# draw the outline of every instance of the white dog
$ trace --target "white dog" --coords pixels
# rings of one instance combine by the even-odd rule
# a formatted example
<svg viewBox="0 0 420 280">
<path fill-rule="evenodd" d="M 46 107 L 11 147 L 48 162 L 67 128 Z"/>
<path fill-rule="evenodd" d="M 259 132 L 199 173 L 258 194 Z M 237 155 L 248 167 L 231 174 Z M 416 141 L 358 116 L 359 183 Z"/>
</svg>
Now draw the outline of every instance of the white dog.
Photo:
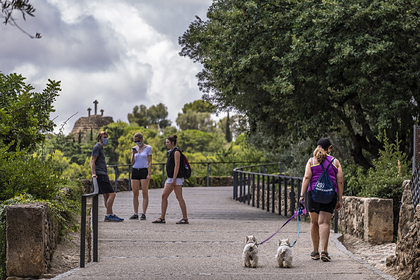
<svg viewBox="0 0 420 280">
<path fill-rule="evenodd" d="M 290 246 L 289 239 L 282 239 L 278 242 L 279 246 L 277 250 L 276 259 L 279 267 L 283 267 L 290 268 L 292 267 L 292 254 Z"/>
<path fill-rule="evenodd" d="M 246 237 L 246 244 L 243 251 L 243 259 L 245 267 L 249 267 L 256 268 L 258 265 L 258 249 L 256 237 L 252 235 Z"/>
</svg>

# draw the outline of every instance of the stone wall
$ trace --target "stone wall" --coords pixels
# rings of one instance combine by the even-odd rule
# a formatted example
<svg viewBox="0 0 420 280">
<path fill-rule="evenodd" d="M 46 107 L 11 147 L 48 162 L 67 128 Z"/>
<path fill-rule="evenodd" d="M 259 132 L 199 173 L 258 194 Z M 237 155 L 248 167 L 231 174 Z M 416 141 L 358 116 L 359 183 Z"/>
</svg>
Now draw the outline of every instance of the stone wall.
<svg viewBox="0 0 420 280">
<path fill-rule="evenodd" d="M 420 203 L 416 208 L 416 213 L 414 213 L 414 206 L 412 200 L 410 186 L 410 181 L 404 181 L 403 186 L 404 190 L 401 203 L 402 202 L 399 215 L 398 236 L 395 255 L 387 258 L 387 266 L 393 266 L 399 271 L 399 275 L 398 279 L 402 280 L 409 279 L 420 279 L 420 237 L 419 233 L 420 229 Z"/>
<path fill-rule="evenodd" d="M 6 239 L 7 245 L 6 260 L 6 271 L 8 276 L 23 277 L 38 277 L 46 273 L 52 259 L 53 253 L 59 239 L 59 226 L 52 218 L 46 204 L 38 203 L 32 204 L 17 204 L 5 207 L 6 215 Z"/>
<path fill-rule="evenodd" d="M 343 206 L 338 215 L 338 226 L 339 232 L 349 234 L 364 240 L 372 244 L 379 244 L 393 242 L 393 199 L 366 198 L 343 196 Z M 272 187 L 270 184 L 270 192 L 267 194 L 267 185 L 265 185 L 264 198 L 262 196 L 262 183 L 259 190 L 259 196 L 258 195 L 257 188 L 255 192 L 255 207 L 257 207 L 257 198 L 259 197 L 259 207 L 267 210 L 267 198 L 269 202 L 269 211 L 272 212 Z M 291 212 L 292 200 L 291 187 L 287 188 L 287 216 L 294 214 Z M 285 209 L 284 188 L 282 185 L 281 206 L 281 215 L 284 215 Z M 275 213 L 279 213 L 278 190 L 276 190 L 274 200 Z M 239 187 L 238 190 L 238 200 L 248 202 L 248 195 L 245 192 L 240 199 Z M 294 209 L 297 210 L 297 202 L 298 196 L 295 189 L 295 202 Z M 249 197 L 251 205 L 252 203 L 252 194 Z M 262 204 L 264 199 L 264 207 Z M 245 190 L 248 190 L 247 185 Z"/>
<path fill-rule="evenodd" d="M 88 117 L 82 117 L 78 119 L 75 123 L 73 128 L 69 135 L 72 135 L 76 141 L 78 141 L 79 131 L 81 132 L 81 138 L 83 139 L 87 136 L 89 135 L 91 128 L 94 132 L 93 137 L 95 141 L 98 132 L 101 128 L 102 127 L 106 125 L 114 122 L 112 117 L 106 116 L 96 115 L 92 115 Z M 110 138 L 113 135 L 109 135 Z"/>
<path fill-rule="evenodd" d="M 342 233 L 350 234 L 366 241 L 372 244 L 379 244 L 393 241 L 393 203 L 392 199 L 366 198 L 347 196 L 343 196 L 343 204 L 338 214 L 339 219 L 338 224 L 339 231 Z"/>
<path fill-rule="evenodd" d="M 209 179 L 210 186 L 229 186 L 233 185 L 232 180 L 232 176 L 226 176 L 220 177 L 214 176 Z M 117 188 L 118 192 L 123 191 L 128 191 L 129 187 L 128 188 L 128 183 L 129 179 L 117 179 Z M 84 193 L 92 193 L 93 189 L 92 180 L 83 179 L 82 182 Z M 207 177 L 195 177 L 197 182 L 197 186 L 202 186 L 207 184 Z M 161 181 L 160 181 L 158 186 L 153 179 L 151 179 L 149 185 L 149 189 L 154 189 L 160 187 Z M 115 180 L 110 180 L 113 189 L 115 185 Z"/>
</svg>

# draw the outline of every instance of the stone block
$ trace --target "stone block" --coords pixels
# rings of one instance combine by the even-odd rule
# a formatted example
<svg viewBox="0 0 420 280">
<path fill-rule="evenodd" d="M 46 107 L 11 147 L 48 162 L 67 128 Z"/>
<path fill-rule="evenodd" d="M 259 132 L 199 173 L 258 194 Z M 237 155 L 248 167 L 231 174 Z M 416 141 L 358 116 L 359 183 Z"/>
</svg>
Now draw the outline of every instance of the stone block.
<svg viewBox="0 0 420 280">
<path fill-rule="evenodd" d="M 393 203 L 392 199 L 369 198 L 364 200 L 364 207 L 365 211 L 364 218 L 364 240 L 372 244 L 380 244 L 394 241 L 393 240 Z"/>
<path fill-rule="evenodd" d="M 44 273 L 44 236 L 45 206 L 41 204 L 31 204 L 21 205 L 17 205 L 6 206 L 6 225 L 7 253 L 6 270 L 8 276 L 25 277 L 38 277 Z"/>
</svg>

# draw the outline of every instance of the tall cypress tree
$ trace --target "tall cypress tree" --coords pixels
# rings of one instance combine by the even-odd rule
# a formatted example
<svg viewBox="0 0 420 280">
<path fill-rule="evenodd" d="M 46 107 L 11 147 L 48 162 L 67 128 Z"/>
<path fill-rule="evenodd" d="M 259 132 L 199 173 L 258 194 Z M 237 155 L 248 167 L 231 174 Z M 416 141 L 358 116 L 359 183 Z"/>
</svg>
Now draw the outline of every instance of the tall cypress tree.
<svg viewBox="0 0 420 280">
<path fill-rule="evenodd" d="M 229 115 L 229 111 L 227 115 L 226 128 L 226 137 L 225 135 L 227 142 L 231 143 L 230 142 L 232 141 L 232 137 L 230 129 L 230 124 Z"/>
<path fill-rule="evenodd" d="M 90 141 L 93 141 L 93 128 L 91 128 L 90 135 Z"/>
</svg>

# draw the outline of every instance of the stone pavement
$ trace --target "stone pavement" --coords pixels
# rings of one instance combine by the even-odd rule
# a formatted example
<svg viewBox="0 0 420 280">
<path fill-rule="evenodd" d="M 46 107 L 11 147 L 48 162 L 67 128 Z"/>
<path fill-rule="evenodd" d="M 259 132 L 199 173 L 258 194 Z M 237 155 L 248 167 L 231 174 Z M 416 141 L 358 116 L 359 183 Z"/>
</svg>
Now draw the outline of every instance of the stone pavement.
<svg viewBox="0 0 420 280">
<path fill-rule="evenodd" d="M 293 268 L 278 268 L 275 259 L 278 239 L 287 237 L 292 242 L 296 239 L 297 221 L 293 220 L 268 242 L 259 246 L 259 265 L 256 269 L 243 267 L 242 252 L 246 235 L 254 234 L 260 242 L 272 235 L 288 218 L 264 211 L 232 200 L 232 187 L 197 187 L 183 189 L 184 198 L 186 202 L 190 224 L 186 225 L 175 224 L 181 217 L 181 212 L 174 193 L 170 197 L 166 220 L 166 224 L 156 224 L 150 223 L 160 216 L 160 205 L 162 189 L 149 189 L 150 201 L 146 221 L 132 221 L 128 219 L 132 214 L 132 192 L 118 192 L 114 206 L 114 212 L 126 220 L 121 223 L 103 223 L 104 211 L 102 195 L 100 199 L 99 248 L 99 262 L 88 264 L 84 269 L 78 268 L 56 277 L 54 279 L 220 279 L 286 279 L 290 280 L 315 279 L 338 279 L 342 280 L 353 279 L 394 279 L 356 258 L 337 241 L 338 236 L 332 233 L 329 245 L 329 251 L 332 261 L 328 263 L 311 260 L 309 256 L 312 248 L 310 236 L 310 224 L 306 222 L 299 222 L 300 232 L 299 239 L 293 249 Z"/>
</svg>

